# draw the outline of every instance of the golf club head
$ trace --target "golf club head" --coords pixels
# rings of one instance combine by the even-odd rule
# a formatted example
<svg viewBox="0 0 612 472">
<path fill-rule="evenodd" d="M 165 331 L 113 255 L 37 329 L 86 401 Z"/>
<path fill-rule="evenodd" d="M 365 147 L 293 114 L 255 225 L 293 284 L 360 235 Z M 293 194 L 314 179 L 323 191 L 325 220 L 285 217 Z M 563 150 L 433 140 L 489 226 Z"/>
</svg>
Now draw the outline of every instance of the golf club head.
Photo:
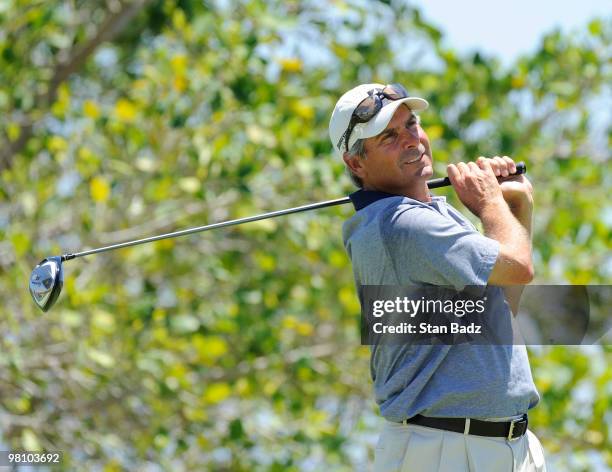
<svg viewBox="0 0 612 472">
<path fill-rule="evenodd" d="M 48 311 L 57 299 L 63 286 L 63 274 L 62 261 L 60 256 L 54 256 L 43 259 L 33 270 L 29 282 L 29 288 L 32 298 L 38 306 L 44 312 Z"/>
</svg>

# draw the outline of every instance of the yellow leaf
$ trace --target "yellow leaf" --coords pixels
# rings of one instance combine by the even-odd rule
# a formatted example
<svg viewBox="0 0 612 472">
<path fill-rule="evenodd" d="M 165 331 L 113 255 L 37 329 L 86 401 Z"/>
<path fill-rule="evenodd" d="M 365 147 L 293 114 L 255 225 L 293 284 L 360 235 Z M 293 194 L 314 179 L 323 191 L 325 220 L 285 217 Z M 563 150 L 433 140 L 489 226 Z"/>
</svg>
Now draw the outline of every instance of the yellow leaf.
<svg viewBox="0 0 612 472">
<path fill-rule="evenodd" d="M 153 444 L 156 448 L 161 449 L 163 449 L 168 445 L 169 441 L 167 434 L 157 434 L 153 439 Z"/>
<path fill-rule="evenodd" d="M 94 201 L 99 202 L 106 202 L 110 195 L 110 186 L 106 179 L 102 177 L 94 177 L 91 182 L 90 187 L 90 192 L 92 197 Z"/>
<path fill-rule="evenodd" d="M 153 328 L 152 335 L 153 339 L 158 342 L 161 343 L 165 343 L 168 339 L 168 333 L 165 327 L 158 327 L 154 329 Z"/>
<path fill-rule="evenodd" d="M 208 450 L 210 447 L 210 441 L 202 434 L 198 436 L 197 440 L 197 444 L 200 448 L 202 450 Z"/>
<path fill-rule="evenodd" d="M 54 135 L 49 140 L 49 142 L 48 147 L 50 151 L 55 153 L 59 152 L 64 151 L 67 149 L 68 144 L 66 140 L 60 136 Z"/>
<path fill-rule="evenodd" d="M 520 75 L 522 76 L 513 76 L 511 80 L 511 84 L 512 88 L 522 88 L 525 84 L 525 80 L 524 76 Z"/>
<path fill-rule="evenodd" d="M 68 109 L 70 104 L 70 95 L 68 86 L 64 82 L 58 89 L 57 98 L 55 102 L 51 108 L 52 113 L 60 117 L 64 115 Z"/>
<path fill-rule="evenodd" d="M 297 333 L 303 336 L 311 336 L 314 330 L 313 326 L 310 323 L 306 322 L 299 322 L 296 327 L 296 329 Z"/>
<path fill-rule="evenodd" d="M 299 101 L 294 103 L 292 108 L 295 113 L 300 117 L 307 120 L 314 119 L 315 111 L 313 107 L 303 102 Z"/>
<path fill-rule="evenodd" d="M 442 136 L 443 132 L 443 127 L 438 125 L 433 125 L 426 127 L 426 132 L 430 140 L 438 139 L 438 138 Z"/>
<path fill-rule="evenodd" d="M 253 392 L 252 391 L 248 380 L 244 378 L 240 378 L 236 383 L 235 386 L 236 390 L 239 395 L 244 396 L 248 395 Z"/>
<path fill-rule="evenodd" d="M 187 58 L 184 54 L 179 54 L 172 57 L 171 62 L 171 66 L 173 70 L 176 75 L 182 75 L 186 71 L 187 65 Z"/>
<path fill-rule="evenodd" d="M 297 319 L 293 316 L 291 315 L 287 315 L 289 316 L 284 317 L 282 321 L 282 327 L 286 329 L 295 329 L 298 323 Z"/>
<path fill-rule="evenodd" d="M 561 110 L 569 108 L 570 105 L 568 101 L 560 97 L 556 97 L 555 104 L 557 109 Z"/>
<path fill-rule="evenodd" d="M 206 351 L 209 356 L 216 358 L 220 357 L 227 353 L 228 349 L 227 343 L 223 338 L 211 336 L 207 338 L 206 343 L 207 346 Z"/>
<path fill-rule="evenodd" d="M 331 265 L 335 267 L 340 268 L 346 266 L 348 261 L 348 257 L 346 253 L 338 250 L 334 250 L 331 254 L 329 260 Z"/>
<path fill-rule="evenodd" d="M 281 381 L 280 379 L 276 381 L 269 381 L 265 383 L 264 384 L 262 389 L 263 393 L 267 396 L 271 396 L 277 391 Z"/>
<path fill-rule="evenodd" d="M 182 410 L 184 415 L 189 421 L 194 422 L 202 423 L 208 419 L 208 415 L 205 409 L 199 406 L 195 407 L 191 406 L 184 406 Z"/>
<path fill-rule="evenodd" d="M 121 99 L 116 102 L 115 108 L 115 112 L 119 120 L 125 122 L 133 122 L 136 116 L 137 112 L 137 108 L 133 103 L 125 99 Z"/>
<path fill-rule="evenodd" d="M 349 49 L 343 46 L 335 44 L 336 45 L 332 45 L 332 50 L 335 55 L 340 59 L 347 59 L 349 56 Z"/>
<path fill-rule="evenodd" d="M 178 8 L 176 9 L 175 9 L 173 13 L 172 20 L 173 24 L 176 29 L 180 30 L 184 29 L 187 23 L 186 17 L 184 12 L 182 9 Z"/>
<path fill-rule="evenodd" d="M 177 378 L 178 380 L 182 380 L 186 378 L 187 370 L 184 364 L 180 363 L 176 363 L 169 367 L 167 374 L 170 376 Z"/>
<path fill-rule="evenodd" d="M 104 467 L 103 471 L 106 472 L 122 472 L 123 469 L 121 465 L 116 459 L 112 459 L 112 460 L 104 465 Z"/>
<path fill-rule="evenodd" d="M 153 311 L 152 316 L 153 320 L 156 321 L 161 322 L 165 322 L 166 315 L 166 311 L 165 310 L 160 308 L 157 308 Z"/>
<path fill-rule="evenodd" d="M 228 308 L 228 315 L 232 317 L 234 317 L 239 314 L 240 309 L 238 304 L 236 303 L 232 303 Z"/>
<path fill-rule="evenodd" d="M 278 297 L 276 293 L 271 291 L 267 291 L 264 295 L 264 303 L 267 308 L 274 308 L 278 306 L 279 301 Z"/>
<path fill-rule="evenodd" d="M 271 271 L 275 269 L 276 265 L 276 259 L 270 255 L 265 253 L 256 253 L 254 258 L 263 271 Z"/>
<path fill-rule="evenodd" d="M 312 377 L 312 370 L 306 367 L 302 366 L 298 368 L 297 372 L 297 376 L 300 380 L 305 381 L 310 380 Z"/>
<path fill-rule="evenodd" d="M 347 287 L 343 287 L 339 292 L 339 299 L 341 303 L 346 310 L 350 312 L 360 312 L 360 306 L 356 295 L 352 289 Z"/>
<path fill-rule="evenodd" d="M 586 441 L 596 446 L 597 446 L 603 443 L 603 438 L 604 438 L 603 434 L 599 431 L 593 430 L 592 429 L 585 432 L 584 436 Z"/>
<path fill-rule="evenodd" d="M 225 354 L 228 350 L 227 344 L 223 338 L 219 336 L 204 336 L 197 334 L 192 339 L 191 343 L 198 353 L 200 361 L 210 364 L 211 362 L 215 361 Z"/>
<path fill-rule="evenodd" d="M 153 194 L 154 200 L 160 201 L 164 200 L 168 198 L 175 187 L 175 181 L 169 177 L 165 177 L 160 180 L 155 181 L 150 183 L 150 187 Z"/>
<path fill-rule="evenodd" d="M 95 102 L 91 100 L 86 100 L 83 105 L 83 113 L 88 117 L 94 119 L 98 118 L 100 114 L 100 112 L 99 108 Z"/>
<path fill-rule="evenodd" d="M 600 36 L 602 33 L 603 28 L 603 24 L 601 20 L 599 19 L 593 19 L 588 25 L 589 32 L 594 36 Z"/>
<path fill-rule="evenodd" d="M 180 75 L 176 77 L 175 77 L 173 81 L 173 86 L 176 91 L 181 92 L 182 92 L 187 89 L 188 83 L 187 79 L 184 76 Z"/>
<path fill-rule="evenodd" d="M 15 407 L 18 411 L 18 412 L 22 414 L 27 413 L 31 406 L 31 402 L 29 398 L 25 397 L 20 397 L 22 398 L 17 399 L 15 403 Z"/>
<path fill-rule="evenodd" d="M 283 70 L 290 73 L 294 73 L 301 72 L 303 64 L 299 58 L 283 58 L 278 61 L 280 64 Z"/>
<path fill-rule="evenodd" d="M 20 126 L 16 123 L 10 123 L 7 127 L 7 134 L 9 138 L 10 141 L 16 141 L 19 137 L 21 133 L 21 131 Z"/>
<path fill-rule="evenodd" d="M 170 250 L 174 248 L 175 246 L 175 241 L 171 239 L 165 239 L 154 242 L 156 249 L 165 250 Z"/>
<path fill-rule="evenodd" d="M 92 162 L 94 161 L 96 156 L 95 155 L 88 147 L 80 147 L 77 154 L 79 159 L 80 159 L 87 162 Z"/>
<path fill-rule="evenodd" d="M 231 390 L 230 386 L 226 383 L 222 382 L 217 382 L 209 385 L 204 394 L 204 399 L 208 402 L 213 404 L 218 403 L 222 401 L 231 395 Z"/>
<path fill-rule="evenodd" d="M 322 423 L 326 421 L 328 417 L 328 413 L 322 410 L 314 410 L 311 414 L 309 420 L 316 424 L 318 424 Z"/>
<path fill-rule="evenodd" d="M 148 88 L 147 87 L 147 80 L 141 79 L 136 79 L 132 84 L 132 89 L 136 90 L 140 90 Z"/>
<path fill-rule="evenodd" d="M 135 332 L 137 332 L 141 331 L 144 327 L 144 322 L 139 318 L 138 318 L 134 320 L 131 325 L 131 329 Z"/>
<path fill-rule="evenodd" d="M 20 257 L 27 253 L 30 247 L 30 239 L 27 234 L 23 233 L 17 233 L 11 236 L 11 241 L 17 256 Z"/>
</svg>

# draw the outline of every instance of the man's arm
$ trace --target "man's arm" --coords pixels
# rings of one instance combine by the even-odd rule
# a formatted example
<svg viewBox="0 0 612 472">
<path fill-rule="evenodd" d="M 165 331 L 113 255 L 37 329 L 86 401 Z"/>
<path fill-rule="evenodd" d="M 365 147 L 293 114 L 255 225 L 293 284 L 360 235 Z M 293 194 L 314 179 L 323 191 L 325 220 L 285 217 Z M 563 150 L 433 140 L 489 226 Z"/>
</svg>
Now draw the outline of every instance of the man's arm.
<svg viewBox="0 0 612 472">
<path fill-rule="evenodd" d="M 533 202 L 533 198 L 527 198 L 524 200 L 515 201 L 509 205 L 511 212 L 528 234 L 530 242 L 532 238 L 532 222 Z M 505 296 L 515 317 L 518 313 L 518 310 L 521 296 L 525 285 L 510 285 L 504 287 Z M 504 183 L 502 183 L 501 187 L 504 187 Z"/>
<path fill-rule="evenodd" d="M 529 255 L 531 258 L 532 223 L 533 201 L 533 189 L 528 179 L 524 176 L 518 176 L 509 178 L 500 184 L 500 188 L 503 196 L 513 216 L 516 218 L 527 234 L 529 241 Z M 525 285 L 505 285 L 504 290 L 506 299 L 510 306 L 511 310 L 515 316 L 517 315 L 521 296 Z M 497 177 L 502 176 L 506 177 L 509 173 L 513 173 L 515 169 L 514 163 L 509 157 L 505 156 L 503 158 L 497 157 L 490 160 L 494 172 Z M 483 162 L 486 158 L 479 158 L 478 162 L 481 167 Z M 490 277 L 489 283 L 495 284 Z M 498 274 L 491 274 L 492 277 Z"/>
<path fill-rule="evenodd" d="M 516 176 L 500 185 L 497 181 L 496 175 L 505 177 L 515 171 L 515 164 L 510 158 L 497 158 L 493 159 L 478 158 L 477 163 L 461 163 L 448 166 L 448 175 L 461 201 L 482 221 L 485 235 L 500 242 L 500 252 L 487 282 L 494 285 L 509 286 L 524 285 L 533 279 L 533 267 L 531 255 L 531 235 L 532 191 L 531 186 L 525 176 Z M 522 287 L 509 287 L 506 296 L 513 312 L 516 313 Z"/>
</svg>

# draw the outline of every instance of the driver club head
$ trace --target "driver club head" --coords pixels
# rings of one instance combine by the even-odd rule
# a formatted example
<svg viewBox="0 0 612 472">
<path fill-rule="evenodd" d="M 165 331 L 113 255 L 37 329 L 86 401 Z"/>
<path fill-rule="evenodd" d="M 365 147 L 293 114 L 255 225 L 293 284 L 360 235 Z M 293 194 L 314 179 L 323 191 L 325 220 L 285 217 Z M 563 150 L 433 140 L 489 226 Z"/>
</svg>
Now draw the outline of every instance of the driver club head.
<svg viewBox="0 0 612 472">
<path fill-rule="evenodd" d="M 38 306 L 44 312 L 48 311 L 57 299 L 63 286 L 63 275 L 62 260 L 60 256 L 52 256 L 44 259 L 34 268 L 30 277 L 29 288 L 32 298 Z"/>
</svg>

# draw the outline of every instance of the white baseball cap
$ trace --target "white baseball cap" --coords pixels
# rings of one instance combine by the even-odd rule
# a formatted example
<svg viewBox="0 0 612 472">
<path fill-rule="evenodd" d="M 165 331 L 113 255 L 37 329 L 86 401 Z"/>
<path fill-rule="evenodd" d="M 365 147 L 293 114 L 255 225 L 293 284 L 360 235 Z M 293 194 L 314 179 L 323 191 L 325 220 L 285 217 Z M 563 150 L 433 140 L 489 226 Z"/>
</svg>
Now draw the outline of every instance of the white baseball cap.
<svg viewBox="0 0 612 472">
<path fill-rule="evenodd" d="M 348 127 L 355 108 L 371 94 L 368 93 L 375 89 L 384 90 L 385 85 L 376 83 L 359 85 L 345 93 L 337 102 L 330 119 L 329 128 L 329 135 L 333 146 L 341 155 L 345 152 L 344 145 L 344 139 L 339 142 Z M 372 119 L 365 123 L 358 123 L 353 128 L 348 145 L 349 150 L 358 139 L 364 139 L 378 135 L 385 129 L 399 106 L 404 103 L 413 111 L 421 111 L 426 109 L 429 105 L 427 101 L 418 97 L 408 97 L 391 101 L 384 105 L 381 109 Z"/>
</svg>

